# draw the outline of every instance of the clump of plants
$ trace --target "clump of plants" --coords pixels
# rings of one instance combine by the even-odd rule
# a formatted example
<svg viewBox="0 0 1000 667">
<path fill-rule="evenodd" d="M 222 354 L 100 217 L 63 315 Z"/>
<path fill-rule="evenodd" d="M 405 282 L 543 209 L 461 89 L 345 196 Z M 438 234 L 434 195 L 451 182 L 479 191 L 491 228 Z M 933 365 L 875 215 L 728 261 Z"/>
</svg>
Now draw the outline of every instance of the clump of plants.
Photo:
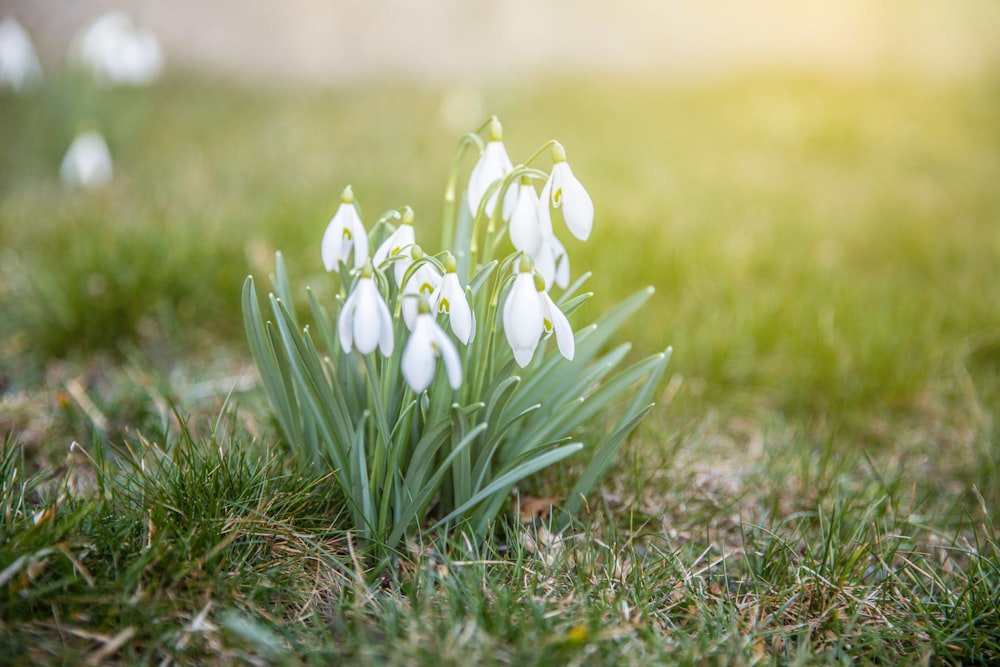
<svg viewBox="0 0 1000 667">
<path fill-rule="evenodd" d="M 652 407 L 651 399 L 669 360 L 670 349 L 626 366 L 630 344 L 608 345 L 616 330 L 645 304 L 653 288 L 630 295 L 591 325 L 573 327 L 571 318 L 592 294 L 580 291 L 590 273 L 573 278 L 567 251 L 557 236 L 564 230 L 585 242 L 595 221 L 591 197 L 573 173 L 562 145 L 551 140 L 515 167 L 507 154 L 499 121 L 494 118 L 460 140 L 446 187 L 441 249 L 432 252 L 420 237 L 418 215 L 408 207 L 388 211 L 366 228 L 349 185 L 322 238 L 322 262 L 336 284 L 336 299 L 326 303 L 307 290 L 310 325 L 303 326 L 295 309 L 286 268 L 279 252 L 270 294 L 261 302 L 252 276 L 246 279 L 243 294 L 244 321 L 251 352 L 283 435 L 308 466 L 329 470 L 346 497 L 354 532 L 372 558 L 386 558 L 415 532 L 455 526 L 477 539 L 486 536 L 519 482 L 552 465 L 572 461 L 579 473 L 558 507 L 565 519 L 577 512 L 624 442 Z M 463 187 L 458 186 L 469 151 L 479 155 Z"/>
</svg>

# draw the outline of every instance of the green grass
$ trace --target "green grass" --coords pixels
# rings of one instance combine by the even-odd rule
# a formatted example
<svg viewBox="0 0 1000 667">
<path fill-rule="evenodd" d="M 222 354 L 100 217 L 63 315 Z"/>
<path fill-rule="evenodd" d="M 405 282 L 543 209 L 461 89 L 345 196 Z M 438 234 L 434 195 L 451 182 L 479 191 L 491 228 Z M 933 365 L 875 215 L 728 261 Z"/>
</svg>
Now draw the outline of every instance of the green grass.
<svg viewBox="0 0 1000 667">
<path fill-rule="evenodd" d="M 597 207 L 594 237 L 568 244 L 575 273 L 593 269 L 591 315 L 648 283 L 658 292 L 623 333 L 639 357 L 673 344 L 675 350 L 659 407 L 634 437 L 574 528 L 556 540 L 541 526 L 508 522 L 481 548 L 438 535 L 411 545 L 382 579 L 368 581 L 344 530 L 344 505 L 325 478 L 302 478 L 247 370 L 238 291 L 247 272 L 264 278 L 280 248 L 296 281 L 329 298 L 332 289 L 319 264 L 319 239 L 344 184 L 352 184 L 368 220 L 406 203 L 415 209 L 418 240 L 435 247 L 445 174 L 458 136 L 439 121 L 440 91 L 389 82 L 334 90 L 253 90 L 218 81 L 177 77 L 147 90 L 90 92 L 77 80 L 53 80 L 32 97 L 0 99 L 0 429 L 6 433 L 0 476 L 0 663 L 78 663 L 81 656 L 127 663 L 264 661 L 279 664 L 651 664 L 988 663 L 1000 660 L 1000 534 L 993 518 L 1000 504 L 1000 453 L 996 422 L 1000 385 L 1000 188 L 1000 88 L 988 81 L 843 80 L 784 73 L 760 75 L 675 86 L 640 80 L 573 81 L 489 88 L 485 105 L 500 116 L 514 161 L 551 137 L 559 138 Z M 116 161 L 116 182 L 100 194 L 66 192 L 57 181 L 58 162 L 75 130 L 94 123 L 105 132 Z M 564 494 L 570 475 L 555 469 L 521 487 L 535 497 Z"/>
</svg>

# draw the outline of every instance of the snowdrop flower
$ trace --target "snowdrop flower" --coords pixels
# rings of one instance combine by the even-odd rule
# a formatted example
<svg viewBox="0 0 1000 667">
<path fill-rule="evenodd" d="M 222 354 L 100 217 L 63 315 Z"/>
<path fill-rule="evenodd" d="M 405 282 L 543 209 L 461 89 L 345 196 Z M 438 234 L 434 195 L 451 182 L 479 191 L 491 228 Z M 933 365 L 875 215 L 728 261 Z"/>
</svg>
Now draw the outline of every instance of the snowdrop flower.
<svg viewBox="0 0 1000 667">
<path fill-rule="evenodd" d="M 113 169 L 111 157 L 107 144 L 101 134 L 95 131 L 87 131 L 77 136 L 65 154 L 60 167 L 60 178 L 66 185 L 93 190 L 108 184 L 112 180 Z"/>
<path fill-rule="evenodd" d="M 363 354 L 369 354 L 378 347 L 385 356 L 390 356 L 393 348 L 393 321 L 387 306 L 373 278 L 373 269 L 370 261 L 366 261 L 356 286 L 343 305 L 338 321 L 338 329 L 341 345 L 346 355 L 354 347 Z"/>
<path fill-rule="evenodd" d="M 530 177 L 522 176 L 512 208 L 505 217 L 509 220 L 509 233 L 511 241 L 515 249 L 535 257 L 541 248 L 543 240 L 539 219 L 539 199 L 531 182 Z"/>
<path fill-rule="evenodd" d="M 70 53 L 71 57 L 89 70 L 98 82 L 115 85 L 147 85 L 160 76 L 163 66 L 163 56 L 158 40 L 152 32 L 136 27 L 128 15 L 119 11 L 113 11 L 98 17 L 76 39 Z"/>
<path fill-rule="evenodd" d="M 468 204 L 472 217 L 476 216 L 485 193 L 494 182 L 503 178 L 512 170 L 513 166 L 502 141 L 502 125 L 494 118 L 490 124 L 490 139 L 487 143 L 471 173 L 468 185 Z M 493 192 L 485 207 L 486 216 L 492 216 L 496 204 L 497 192 Z"/>
<path fill-rule="evenodd" d="M 456 271 L 456 260 L 449 252 L 444 261 L 446 273 L 431 300 L 437 307 L 438 312 L 448 314 L 451 327 L 458 340 L 467 345 L 473 336 L 475 323 L 473 313 L 466 299 L 465 292 L 459 282 Z"/>
<path fill-rule="evenodd" d="M 430 300 L 442 281 L 442 277 L 431 262 L 425 262 L 418 265 L 407 280 L 402 292 L 403 297 L 401 308 L 403 318 L 407 327 L 412 331 L 414 328 L 418 312 L 418 296 L 422 295 Z M 417 261 L 425 257 L 422 249 L 414 244 L 411 254 L 413 260 Z"/>
<path fill-rule="evenodd" d="M 549 206 L 563 209 L 563 217 L 571 233 L 580 240 L 587 240 L 591 232 L 594 215 L 594 207 L 591 199 L 586 190 L 574 175 L 566 159 L 565 150 L 557 141 L 552 148 L 553 167 L 540 195 L 539 216 L 543 236 L 552 236 L 552 227 Z"/>
<path fill-rule="evenodd" d="M 42 78 L 42 69 L 29 35 L 20 24 L 14 18 L 6 18 L 0 24 L 0 85 L 11 87 L 14 91 L 18 92 L 38 81 Z"/>
<path fill-rule="evenodd" d="M 505 335 L 519 366 L 525 367 L 530 361 L 544 329 L 544 315 L 542 302 L 538 295 L 532 272 L 532 261 L 523 255 L 519 263 L 519 271 L 509 292 L 503 308 L 503 320 Z"/>
<path fill-rule="evenodd" d="M 339 262 L 345 264 L 353 248 L 354 254 L 354 268 L 360 268 L 368 258 L 368 241 L 366 232 L 354 203 L 353 189 L 348 185 L 341 194 L 341 204 L 325 230 L 321 244 L 322 261 L 327 271 L 333 271 Z"/>
<path fill-rule="evenodd" d="M 522 256 L 519 272 L 504 304 L 503 315 L 505 334 L 514 354 L 515 361 L 523 368 L 530 362 L 540 339 L 555 334 L 559 351 L 568 360 L 572 360 L 575 352 L 575 341 L 568 320 L 551 299 L 545 289 L 544 279 L 538 274 L 532 274 L 531 259 Z"/>
<path fill-rule="evenodd" d="M 414 215 L 412 209 L 406 205 L 403 210 L 401 223 L 396 229 L 379 247 L 373 255 L 373 263 L 377 266 L 381 266 L 387 259 L 398 258 L 393 262 L 394 270 L 393 276 L 397 285 L 401 285 L 406 270 L 412 262 L 411 249 L 415 242 L 415 236 L 413 226 Z"/>
<path fill-rule="evenodd" d="M 422 295 L 418 299 L 418 313 L 413 331 L 403 352 L 401 363 L 401 370 L 408 385 L 416 392 L 421 392 L 430 386 L 434 376 L 437 358 L 441 357 L 444 364 L 450 386 L 457 390 L 461 384 L 462 372 L 458 352 L 455 346 L 435 320 L 429 303 L 426 297 Z"/>
<path fill-rule="evenodd" d="M 554 283 L 564 289 L 569 286 L 570 272 L 569 259 L 565 248 L 556 236 L 554 234 L 542 239 L 539 249 L 532 257 L 536 263 L 536 269 L 544 280 L 546 290 L 550 289 Z"/>
</svg>

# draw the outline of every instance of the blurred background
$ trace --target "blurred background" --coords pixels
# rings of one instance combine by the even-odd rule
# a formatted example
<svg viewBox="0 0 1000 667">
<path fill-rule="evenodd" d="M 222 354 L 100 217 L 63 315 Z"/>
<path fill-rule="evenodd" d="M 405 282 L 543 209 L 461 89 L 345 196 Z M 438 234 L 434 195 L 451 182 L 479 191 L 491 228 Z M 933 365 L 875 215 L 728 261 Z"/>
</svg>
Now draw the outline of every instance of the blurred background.
<svg viewBox="0 0 1000 667">
<path fill-rule="evenodd" d="M 148 395 L 213 409 L 248 365 L 238 304 L 242 279 L 272 271 L 274 249 L 284 251 L 295 279 L 330 297 L 330 282 L 319 263 L 319 240 L 344 185 L 352 184 L 369 225 L 381 211 L 409 204 L 417 211 L 418 240 L 435 251 L 445 176 L 458 138 L 496 112 L 515 164 L 549 138 L 559 138 L 598 208 L 594 235 L 588 243 L 568 242 L 574 274 L 593 270 L 591 317 L 645 284 L 658 288 L 651 305 L 626 331 L 638 356 L 673 345 L 672 379 L 649 431 L 653 440 L 720 439 L 751 455 L 769 429 L 793 429 L 823 443 L 842 433 L 845 448 L 926 447 L 972 465 L 998 460 L 991 435 L 1000 366 L 1000 7 L 991 0 L 648 0 L 527 2 L 300 0 L 261 2 L 5 0 L 0 16 L 15 17 L 34 41 L 44 78 L 19 92 L 0 92 L 0 309 L 0 428 L 40 443 L 87 428 L 99 414 L 107 431 L 158 417 Z M 163 72 L 145 85 L 107 85 L 66 59 L 82 28 L 111 9 L 123 10 L 162 45 Z M 73 138 L 88 128 L 102 133 L 115 168 L 111 181 L 93 189 L 65 186 L 59 167 Z"/>
<path fill-rule="evenodd" d="M 750 0 L 622 0 L 612 3 L 589 0 L 510 0 L 500 3 L 462 1 L 364 0 L 291 0 L 286 3 L 179 0 L 175 2 L 84 0 L 6 0 L 4 13 L 16 15 L 35 37 L 47 65 L 59 62 L 70 39 L 82 25 L 104 11 L 123 8 L 160 38 L 173 67 L 208 69 L 253 81 L 299 80 L 331 85 L 388 74 L 436 83 L 507 81 L 574 72 L 655 75 L 676 79 L 724 75 L 767 67 L 798 67 L 864 76 L 889 69 L 934 76 L 976 76 L 993 67 L 1000 47 L 996 38 L 1000 25 L 995 4 L 987 0 Z"/>
</svg>

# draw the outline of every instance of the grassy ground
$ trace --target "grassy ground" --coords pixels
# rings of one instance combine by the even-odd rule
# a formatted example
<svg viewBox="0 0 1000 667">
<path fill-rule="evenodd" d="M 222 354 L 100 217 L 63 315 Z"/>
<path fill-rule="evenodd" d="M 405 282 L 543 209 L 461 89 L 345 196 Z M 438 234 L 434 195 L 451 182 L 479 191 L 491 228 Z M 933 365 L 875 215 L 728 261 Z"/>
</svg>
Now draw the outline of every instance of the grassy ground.
<svg viewBox="0 0 1000 667">
<path fill-rule="evenodd" d="M 367 581 L 326 480 L 298 478 L 250 375 L 238 309 L 242 277 L 272 271 L 273 249 L 283 249 L 295 280 L 328 290 L 319 262 L 319 239 L 344 184 L 351 183 L 368 216 L 409 203 L 417 212 L 418 235 L 435 240 L 445 175 L 457 135 L 439 121 L 440 92 L 387 83 L 334 91 L 255 91 L 204 79 L 173 79 L 146 90 L 94 92 L 76 80 L 55 81 L 28 98 L 0 98 L 0 429 L 6 433 L 0 476 L 0 662 L 226 663 L 499 664 L 989 663 L 1000 659 L 1000 533 L 993 519 L 1000 504 L 1000 452 L 995 421 L 1000 389 L 1000 151 L 1000 88 L 987 82 L 851 81 L 775 73 L 687 86 L 623 80 L 560 82 L 488 90 L 485 106 L 500 115 L 515 162 L 549 137 L 560 138 L 599 211 L 592 240 L 569 245 L 575 271 L 592 269 L 595 313 L 646 283 L 658 288 L 651 305 L 624 332 L 640 354 L 676 348 L 658 409 L 639 430 L 573 530 L 561 535 L 513 521 L 483 548 L 461 542 L 416 543 L 395 572 Z M 100 193 L 67 192 L 55 177 L 62 152 L 78 128 L 102 128 L 116 157 L 116 183 Z M 567 491 L 558 470 L 529 485 L 538 496 Z"/>
</svg>

